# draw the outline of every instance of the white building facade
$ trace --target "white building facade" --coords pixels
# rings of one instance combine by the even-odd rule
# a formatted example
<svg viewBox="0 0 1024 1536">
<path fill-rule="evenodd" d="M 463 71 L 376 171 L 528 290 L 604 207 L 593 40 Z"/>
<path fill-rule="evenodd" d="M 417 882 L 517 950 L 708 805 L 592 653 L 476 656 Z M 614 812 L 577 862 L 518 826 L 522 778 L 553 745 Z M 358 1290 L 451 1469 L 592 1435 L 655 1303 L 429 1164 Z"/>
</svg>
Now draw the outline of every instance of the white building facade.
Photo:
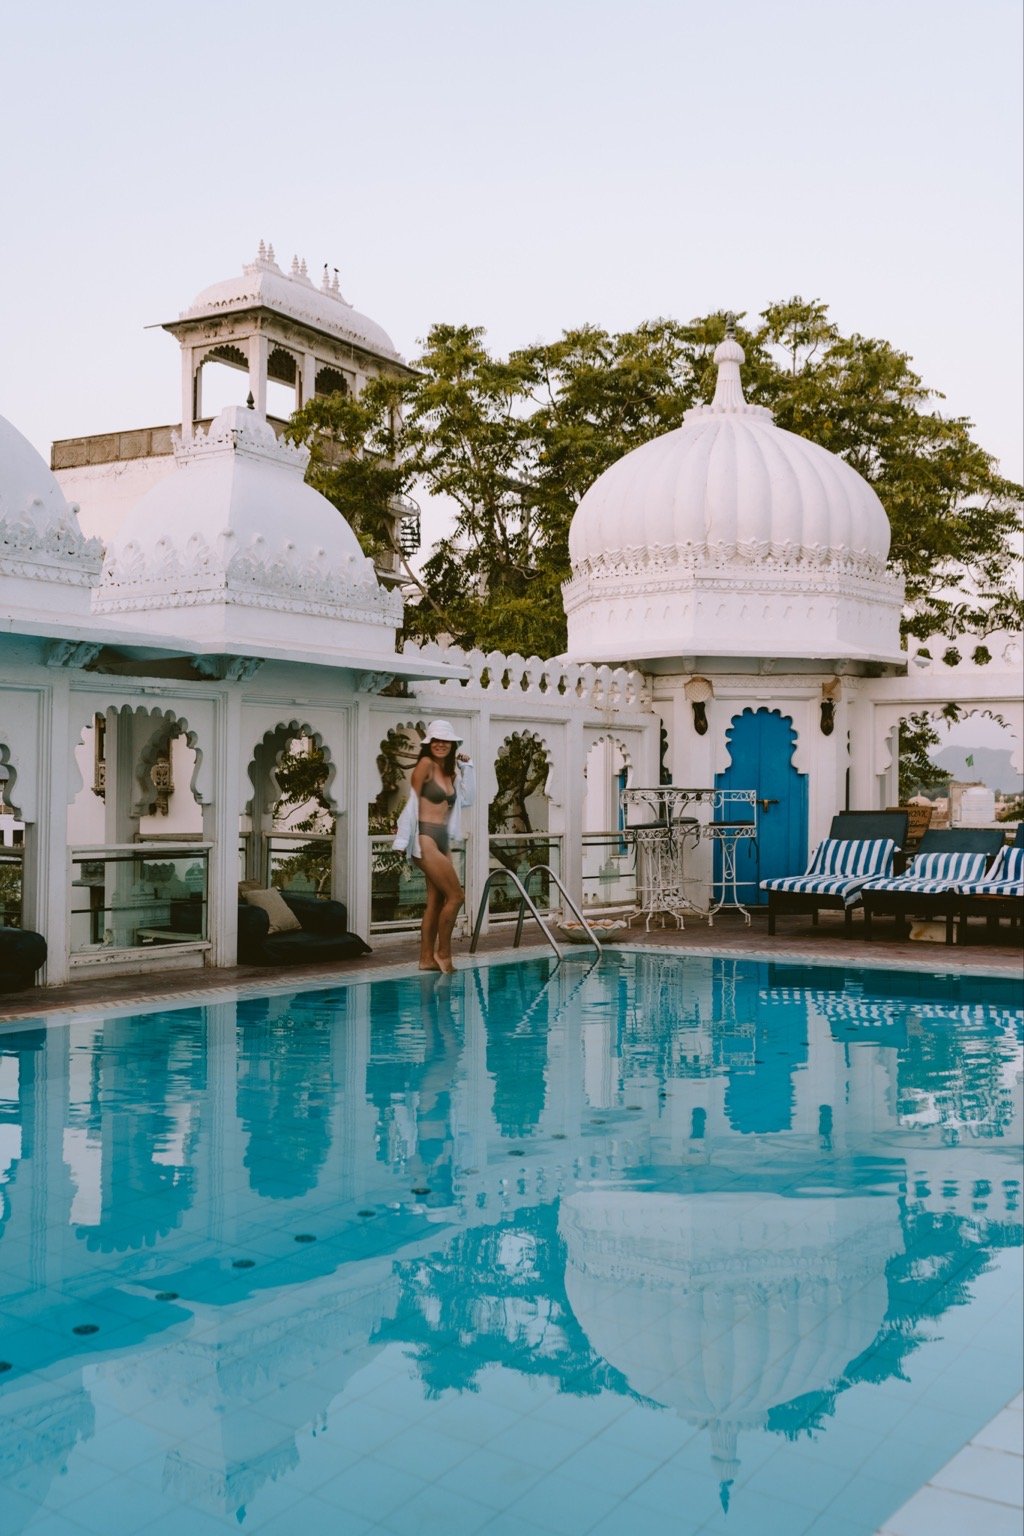
<svg viewBox="0 0 1024 1536">
<path fill-rule="evenodd" d="M 285 275 L 265 249 L 240 279 L 208 288 L 169 330 L 183 347 L 183 423 L 167 453 L 135 454 L 92 438 L 53 472 L 12 426 L 0 425 L 0 811 L 23 838 L 19 923 L 47 937 L 46 984 L 103 972 L 235 963 L 239 878 L 270 882 L 291 856 L 319 892 L 346 901 L 351 928 L 375 942 L 415 925 L 416 890 L 387 854 L 387 828 L 426 720 L 437 714 L 453 720 L 477 763 L 481 783 L 462 858 L 470 915 L 495 864 L 551 862 L 578 903 L 609 907 L 628 899 L 628 851 L 621 836 L 620 789 L 661 782 L 756 791 L 759 835 L 744 882 L 799 869 L 837 810 L 896 803 L 896 733 L 906 715 L 939 710 L 948 698 L 1004 719 L 1022 744 L 1019 638 L 989 639 L 990 660 L 908 666 L 898 638 L 902 588 L 887 566 L 889 523 L 870 486 L 838 458 L 774 426 L 769 413 L 743 401 L 737 342 L 720 346 L 715 401 L 606 471 L 582 500 L 571 529 L 567 656 L 553 660 L 397 646 L 402 603 L 335 509 L 304 481 L 307 452 L 282 442 L 266 411 L 268 379 L 291 382 L 298 403 L 327 386 L 357 389 L 373 369 L 406 367 L 383 331 L 344 303 L 333 278 L 316 290 L 299 262 Z M 243 371 L 253 402 L 202 418 L 201 368 L 212 355 Z M 282 810 L 281 766 L 299 740 L 322 766 L 315 812 L 299 801 Z M 533 776 L 496 832 L 494 806 L 508 806 L 511 761 L 528 761 Z M 175 932 L 173 908 L 191 900 L 204 910 L 194 934 Z M 390 910 L 383 899 L 389 875 L 405 883 Z M 693 869 L 706 882 L 714 873 L 705 847 Z"/>
</svg>

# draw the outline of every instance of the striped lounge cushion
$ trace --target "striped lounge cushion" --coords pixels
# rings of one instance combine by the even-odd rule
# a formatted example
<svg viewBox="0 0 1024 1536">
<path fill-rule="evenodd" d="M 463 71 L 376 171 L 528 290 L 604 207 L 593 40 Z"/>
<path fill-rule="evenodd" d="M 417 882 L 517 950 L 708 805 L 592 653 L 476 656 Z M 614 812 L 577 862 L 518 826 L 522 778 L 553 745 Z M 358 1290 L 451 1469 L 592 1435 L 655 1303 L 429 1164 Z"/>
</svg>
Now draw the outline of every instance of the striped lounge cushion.
<svg viewBox="0 0 1024 1536">
<path fill-rule="evenodd" d="M 817 847 L 807 875 L 845 876 L 851 878 L 866 879 L 891 873 L 896 845 L 891 839 L 858 840 L 854 839 L 824 839 Z"/>
<path fill-rule="evenodd" d="M 941 852 L 918 855 L 913 859 L 909 870 L 902 876 L 868 881 L 868 890 L 920 895 L 954 891 L 963 881 L 979 880 L 984 876 L 988 861 L 984 853 Z"/>
<path fill-rule="evenodd" d="M 761 882 L 761 888 L 770 891 L 842 896 L 847 907 L 859 902 L 861 889 L 870 878 L 891 874 L 896 844 L 890 839 L 864 840 L 825 839 L 817 848 L 809 870 L 805 875 L 776 878 Z"/>
<path fill-rule="evenodd" d="M 991 869 L 980 877 L 962 882 L 959 888 L 962 894 L 973 895 L 1024 896 L 1024 847 L 1003 846 Z"/>
</svg>

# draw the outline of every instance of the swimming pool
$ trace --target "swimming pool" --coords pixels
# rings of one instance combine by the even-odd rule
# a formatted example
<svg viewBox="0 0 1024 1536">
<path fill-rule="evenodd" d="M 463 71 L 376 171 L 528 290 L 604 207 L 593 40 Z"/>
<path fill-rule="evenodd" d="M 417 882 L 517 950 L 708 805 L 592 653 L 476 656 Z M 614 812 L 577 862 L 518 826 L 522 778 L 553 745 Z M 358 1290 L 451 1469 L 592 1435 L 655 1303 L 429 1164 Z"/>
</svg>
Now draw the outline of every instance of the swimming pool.
<svg viewBox="0 0 1024 1536">
<path fill-rule="evenodd" d="M 0 1034 L 0 1528 L 44 1536 L 192 1536 L 232 1531 L 537 1536 L 691 1536 L 868 1536 L 1020 1388 L 1021 992 L 1009 982 L 945 974 L 851 971 L 650 952 L 508 965 L 66 1022 Z"/>
</svg>

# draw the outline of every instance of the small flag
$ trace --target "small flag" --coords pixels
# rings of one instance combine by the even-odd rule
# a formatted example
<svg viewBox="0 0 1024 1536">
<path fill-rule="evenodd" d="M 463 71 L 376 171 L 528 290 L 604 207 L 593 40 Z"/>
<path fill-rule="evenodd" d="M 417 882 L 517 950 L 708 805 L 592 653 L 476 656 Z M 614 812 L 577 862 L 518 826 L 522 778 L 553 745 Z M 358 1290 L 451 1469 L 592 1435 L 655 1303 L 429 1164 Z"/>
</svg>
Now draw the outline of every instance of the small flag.
<svg viewBox="0 0 1024 1536">
<path fill-rule="evenodd" d="M 974 758 L 973 754 L 971 754 L 966 756 L 965 760 L 967 767 L 974 767 Z"/>
</svg>

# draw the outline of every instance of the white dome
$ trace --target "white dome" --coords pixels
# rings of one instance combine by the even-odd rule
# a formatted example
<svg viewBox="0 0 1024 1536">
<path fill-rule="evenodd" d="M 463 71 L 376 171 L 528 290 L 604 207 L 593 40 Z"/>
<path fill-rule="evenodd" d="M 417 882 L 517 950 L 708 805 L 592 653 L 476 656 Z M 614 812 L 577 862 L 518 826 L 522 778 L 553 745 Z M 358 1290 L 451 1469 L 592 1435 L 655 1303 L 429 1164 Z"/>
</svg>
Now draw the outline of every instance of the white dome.
<svg viewBox="0 0 1024 1536">
<path fill-rule="evenodd" d="M 221 412 L 204 435 L 176 448 L 177 470 L 150 489 L 129 513 L 110 546 L 94 608 L 99 613 L 131 613 L 133 628 L 148 627 L 165 634 L 175 624 L 166 610 L 182 610 L 181 627 L 191 638 L 222 642 L 227 653 L 234 639 L 247 645 L 272 635 L 275 642 L 325 651 L 343 650 L 391 657 L 402 608 L 399 596 L 383 588 L 349 525 L 331 503 L 303 481 L 309 450 L 279 441 L 267 421 L 252 410 L 232 405 Z"/>
<path fill-rule="evenodd" d="M 377 355 L 398 361 L 400 356 L 393 342 L 381 326 L 357 310 L 342 297 L 336 276 L 329 278 L 325 267 L 322 286 L 318 289 L 308 276 L 305 263 L 294 258 L 290 274 L 284 273 L 274 259 L 273 246 L 267 251 L 261 243 L 257 260 L 245 265 L 242 274 L 213 284 L 203 289 L 181 314 L 180 319 L 192 319 L 234 312 L 260 305 L 310 325 L 337 339 L 357 345 Z"/>
<path fill-rule="evenodd" d="M 89 612 L 90 589 L 98 578 L 103 552 L 101 541 L 84 537 L 78 522 L 78 507 L 67 501 L 60 486 L 39 452 L 5 419 L 0 416 L 0 606 L 9 611 L 53 613 L 54 595 L 39 588 L 39 582 L 56 583 L 63 589 L 59 607 L 65 612 Z"/>
<path fill-rule="evenodd" d="M 768 410 L 745 403 L 738 370 L 745 354 L 730 337 L 714 353 L 719 372 L 714 402 L 688 410 L 682 426 L 630 452 L 601 475 L 582 498 L 571 524 L 568 543 L 573 576 L 564 589 L 572 659 L 616 660 L 679 654 L 831 655 L 888 658 L 900 652 L 898 630 L 902 591 L 886 570 L 891 530 L 883 507 L 872 487 L 845 462 L 809 440 L 778 428 Z"/>
</svg>

